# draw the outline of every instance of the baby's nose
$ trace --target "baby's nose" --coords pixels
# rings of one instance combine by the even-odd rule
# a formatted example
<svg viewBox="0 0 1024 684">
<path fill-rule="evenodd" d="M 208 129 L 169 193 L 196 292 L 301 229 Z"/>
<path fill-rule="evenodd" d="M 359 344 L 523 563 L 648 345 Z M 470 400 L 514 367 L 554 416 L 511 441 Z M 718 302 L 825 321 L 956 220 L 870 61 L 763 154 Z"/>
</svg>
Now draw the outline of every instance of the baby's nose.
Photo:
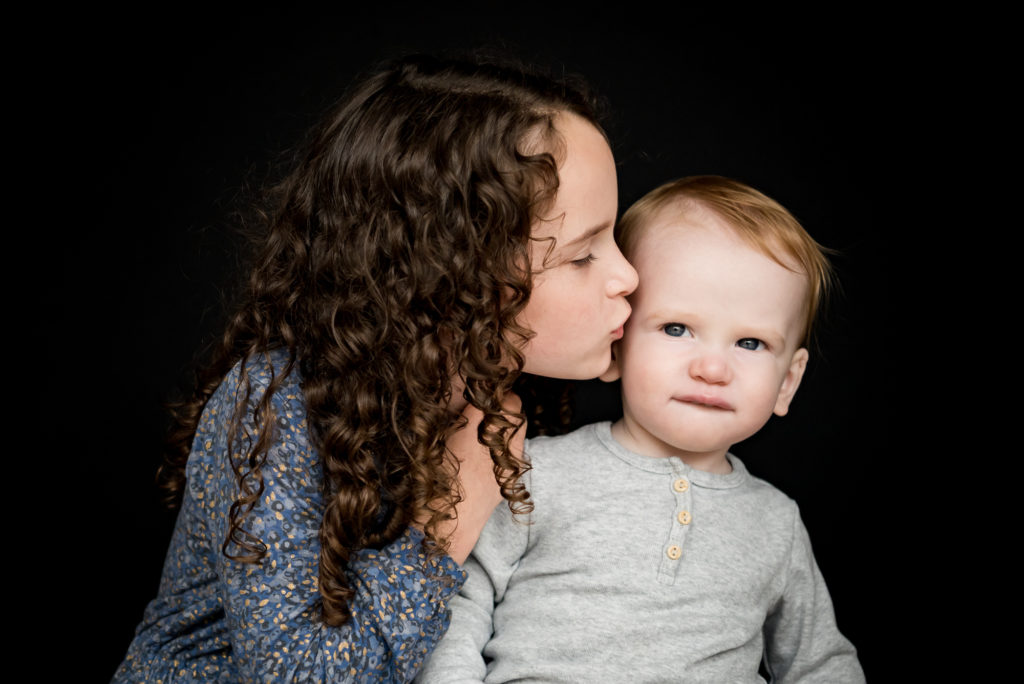
<svg viewBox="0 0 1024 684">
<path fill-rule="evenodd" d="M 731 379 L 731 370 L 725 358 L 719 353 L 707 350 L 695 358 L 691 364 L 690 369 L 690 376 L 711 384 L 725 384 Z"/>
</svg>

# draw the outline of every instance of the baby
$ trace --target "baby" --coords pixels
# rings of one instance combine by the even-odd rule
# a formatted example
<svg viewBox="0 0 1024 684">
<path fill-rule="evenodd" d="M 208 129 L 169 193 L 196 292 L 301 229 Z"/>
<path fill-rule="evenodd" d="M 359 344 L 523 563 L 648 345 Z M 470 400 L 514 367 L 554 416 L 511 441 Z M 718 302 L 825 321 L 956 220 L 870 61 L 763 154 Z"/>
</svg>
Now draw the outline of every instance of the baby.
<svg viewBox="0 0 1024 684">
<path fill-rule="evenodd" d="M 794 501 L 750 473 L 728 448 L 758 431 L 774 415 L 785 415 L 804 374 L 811 325 L 831 273 L 821 248 L 783 207 L 757 191 L 730 179 L 704 176 L 682 179 L 654 190 L 627 211 L 619 225 L 620 247 L 639 272 L 641 285 L 630 299 L 634 309 L 605 380 L 621 376 L 624 414 L 618 422 L 593 424 L 563 437 L 530 439 L 526 450 L 533 467 L 525 480 L 535 508 L 525 521 L 514 517 L 505 505 L 497 507 L 465 567 L 470 577 L 452 604 L 452 625 L 422 673 L 419 681 L 670 682 L 761 682 L 761 662 L 774 682 L 864 682 L 854 647 L 837 630 L 832 604 Z"/>
</svg>

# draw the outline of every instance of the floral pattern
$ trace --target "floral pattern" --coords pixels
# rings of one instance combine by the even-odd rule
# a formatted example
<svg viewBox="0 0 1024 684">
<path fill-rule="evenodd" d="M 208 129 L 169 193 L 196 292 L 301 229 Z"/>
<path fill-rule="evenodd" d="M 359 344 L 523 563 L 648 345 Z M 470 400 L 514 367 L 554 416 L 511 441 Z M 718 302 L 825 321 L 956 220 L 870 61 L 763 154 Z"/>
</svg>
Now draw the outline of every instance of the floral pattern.
<svg viewBox="0 0 1024 684">
<path fill-rule="evenodd" d="M 384 682 L 410 681 L 449 625 L 447 601 L 461 587 L 466 575 L 448 555 L 429 560 L 422 546 L 422 534 L 413 528 L 381 550 L 363 549 L 350 564 L 349 574 L 357 594 L 351 604 L 353 618 L 341 628 L 325 625 L 317 618 L 320 600 L 318 586 L 319 530 L 323 514 L 321 459 L 308 440 L 305 406 L 295 370 L 271 399 L 276 418 L 276 436 L 263 470 L 265 486 L 261 501 L 246 518 L 246 528 L 265 543 L 268 555 L 257 565 L 229 560 L 221 551 L 228 527 L 228 511 L 239 490 L 228 459 L 227 428 L 236 401 L 241 400 L 238 365 L 209 400 L 200 422 L 187 468 L 187 488 L 170 545 L 157 598 L 151 602 L 113 682 L 223 681 Z M 286 355 L 279 350 L 253 360 L 245 367 L 253 388 L 250 404 L 254 406 L 270 382 L 270 366 L 282 369 Z"/>
</svg>

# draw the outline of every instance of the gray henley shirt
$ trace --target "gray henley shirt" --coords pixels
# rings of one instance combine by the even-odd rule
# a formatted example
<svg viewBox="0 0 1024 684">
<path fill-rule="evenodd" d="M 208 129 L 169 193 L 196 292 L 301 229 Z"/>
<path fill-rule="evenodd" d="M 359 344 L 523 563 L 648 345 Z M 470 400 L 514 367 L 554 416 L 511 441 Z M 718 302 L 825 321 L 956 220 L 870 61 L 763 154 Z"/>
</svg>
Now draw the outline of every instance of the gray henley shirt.
<svg viewBox="0 0 1024 684">
<path fill-rule="evenodd" d="M 750 475 L 741 461 L 730 453 L 731 474 L 721 475 L 694 470 L 678 458 L 652 458 L 633 453 L 613 440 L 608 422 L 591 425 L 563 437 L 530 439 L 526 450 L 533 467 L 527 477 L 535 511 L 515 518 L 504 504 L 495 510 L 465 566 L 469 576 L 459 596 L 451 599 L 452 625 L 416 681 L 432 684 L 455 682 L 763 682 L 757 672 L 762 657 L 776 682 L 864 682 L 854 647 L 837 629 L 831 600 L 813 555 L 796 503 L 766 482 Z"/>
</svg>

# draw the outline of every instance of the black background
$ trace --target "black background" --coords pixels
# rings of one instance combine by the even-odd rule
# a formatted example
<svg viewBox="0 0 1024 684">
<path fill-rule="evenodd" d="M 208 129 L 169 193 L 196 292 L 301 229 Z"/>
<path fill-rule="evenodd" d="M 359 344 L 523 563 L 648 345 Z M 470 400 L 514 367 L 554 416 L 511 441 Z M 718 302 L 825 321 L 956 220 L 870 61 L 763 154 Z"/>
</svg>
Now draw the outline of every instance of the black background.
<svg viewBox="0 0 1024 684">
<path fill-rule="evenodd" d="M 900 162 L 893 141 L 901 123 L 893 105 L 910 63 L 892 52 L 885 22 L 850 16 L 841 19 L 768 13 L 635 10 L 566 10 L 525 2 L 504 11 L 462 7 L 442 11 L 391 3 L 370 11 L 226 17 L 172 15 L 138 20 L 122 31 L 113 17 L 89 16 L 89 29 L 68 38 L 56 87 L 61 95 L 48 115 L 74 122 L 61 128 L 63 197 L 72 215 L 36 237 L 58 253 L 57 272 L 40 305 L 59 329 L 40 334 L 41 350 L 55 360 L 36 414 L 45 445 L 70 466 L 77 505 L 62 514 L 63 542 L 81 554 L 70 567 L 58 562 L 54 592 L 92 625 L 66 645 L 66 662 L 79 679 L 107 679 L 121 659 L 147 601 L 154 596 L 174 516 L 160 510 L 153 480 L 167 419 L 160 403 L 176 394 L 197 351 L 220 331 L 222 297 L 231 284 L 238 246 L 232 213 L 357 75 L 381 59 L 401 53 L 495 45 L 545 66 L 582 73 L 609 102 L 612 115 L 607 127 L 619 167 L 620 211 L 656 184 L 687 174 L 714 173 L 737 177 L 783 202 L 820 242 L 841 252 L 835 260 L 842 286 L 821 330 L 820 345 L 790 413 L 735 450 L 753 470 L 798 501 L 835 604 L 840 628 L 858 647 L 869 678 L 878 682 L 894 671 L 888 658 L 908 620 L 904 573 L 897 559 L 912 541 L 893 480 L 899 461 L 894 410 L 878 394 L 889 373 L 883 338 L 897 298 L 889 279 L 888 254 L 899 233 L 884 210 L 889 200 L 876 178 Z M 580 388 L 580 411 L 583 419 L 615 418 L 615 390 L 594 382 Z"/>
</svg>

